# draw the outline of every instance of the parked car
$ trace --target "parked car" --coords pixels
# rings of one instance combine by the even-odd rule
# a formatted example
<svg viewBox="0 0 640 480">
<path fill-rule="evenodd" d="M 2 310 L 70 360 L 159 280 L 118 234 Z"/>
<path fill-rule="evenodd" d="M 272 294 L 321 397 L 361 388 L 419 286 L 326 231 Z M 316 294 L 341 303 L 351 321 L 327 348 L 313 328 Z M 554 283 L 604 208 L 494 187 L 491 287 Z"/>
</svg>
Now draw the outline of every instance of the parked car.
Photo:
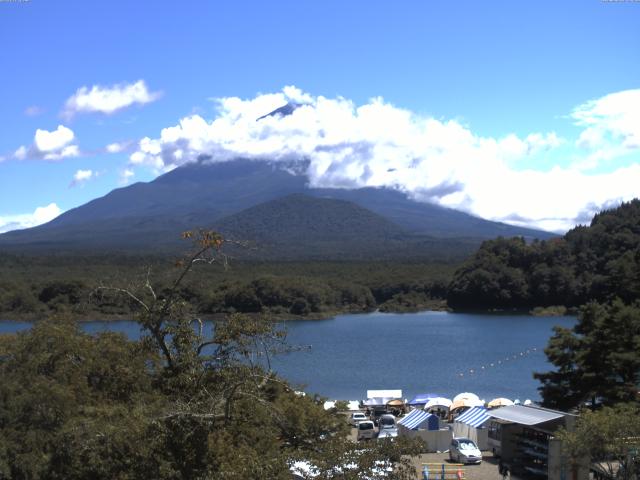
<svg viewBox="0 0 640 480">
<path fill-rule="evenodd" d="M 482 455 L 477 445 L 471 440 L 467 438 L 454 438 L 451 442 L 449 450 L 449 457 L 451 461 L 455 461 L 458 463 L 475 463 L 480 464 L 482 460 Z"/>
<path fill-rule="evenodd" d="M 377 426 L 381 417 L 385 415 L 389 415 L 393 416 L 385 409 L 380 409 L 374 408 L 372 412 L 372 416 L 371 420 L 374 421 L 375 425 Z"/>
<path fill-rule="evenodd" d="M 391 414 L 382 414 L 378 419 L 378 425 L 380 430 L 387 428 L 396 428 L 396 421 L 395 417 Z"/>
<path fill-rule="evenodd" d="M 362 421 L 368 421 L 369 419 L 364 413 L 360 412 L 355 412 L 351 414 L 349 421 L 350 424 L 355 427 Z"/>
<path fill-rule="evenodd" d="M 373 421 L 368 420 L 366 421 L 362 421 L 358 423 L 357 428 L 357 440 L 370 439 L 374 439 L 376 434 L 375 427 Z"/>
<path fill-rule="evenodd" d="M 388 428 L 380 429 L 378 435 L 377 439 L 392 439 L 398 436 L 398 429 L 395 427 L 391 427 L 393 428 Z"/>
</svg>

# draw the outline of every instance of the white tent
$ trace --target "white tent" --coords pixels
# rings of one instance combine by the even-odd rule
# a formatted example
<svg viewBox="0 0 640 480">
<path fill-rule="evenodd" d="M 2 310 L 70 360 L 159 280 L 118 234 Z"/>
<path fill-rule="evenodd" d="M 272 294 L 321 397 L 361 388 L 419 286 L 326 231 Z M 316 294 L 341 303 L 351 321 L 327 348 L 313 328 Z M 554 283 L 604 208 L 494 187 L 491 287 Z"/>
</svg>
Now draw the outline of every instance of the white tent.
<svg viewBox="0 0 640 480">
<path fill-rule="evenodd" d="M 388 402 L 389 402 L 396 399 L 395 397 L 370 397 L 363 401 L 363 405 L 370 407 L 381 406 L 386 406 Z"/>
<path fill-rule="evenodd" d="M 392 389 L 390 390 L 367 390 L 367 399 L 374 398 L 387 397 L 391 399 L 399 399 L 403 397 L 401 389 Z"/>
<path fill-rule="evenodd" d="M 444 407 L 448 408 L 451 406 L 452 402 L 451 400 L 446 398 L 440 397 L 436 398 L 433 398 L 429 399 L 423 408 L 427 410 L 432 407 Z"/>
</svg>

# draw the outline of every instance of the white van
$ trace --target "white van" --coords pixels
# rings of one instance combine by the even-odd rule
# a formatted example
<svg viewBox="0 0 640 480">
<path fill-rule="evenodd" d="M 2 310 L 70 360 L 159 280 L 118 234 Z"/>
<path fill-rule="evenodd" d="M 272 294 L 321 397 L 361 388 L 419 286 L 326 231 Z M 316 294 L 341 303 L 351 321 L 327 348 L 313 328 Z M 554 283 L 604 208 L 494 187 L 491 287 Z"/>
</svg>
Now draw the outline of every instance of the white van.
<svg viewBox="0 0 640 480">
<path fill-rule="evenodd" d="M 360 421 L 357 426 L 357 440 L 370 439 L 375 438 L 376 433 L 374 423 L 373 421 Z"/>
</svg>

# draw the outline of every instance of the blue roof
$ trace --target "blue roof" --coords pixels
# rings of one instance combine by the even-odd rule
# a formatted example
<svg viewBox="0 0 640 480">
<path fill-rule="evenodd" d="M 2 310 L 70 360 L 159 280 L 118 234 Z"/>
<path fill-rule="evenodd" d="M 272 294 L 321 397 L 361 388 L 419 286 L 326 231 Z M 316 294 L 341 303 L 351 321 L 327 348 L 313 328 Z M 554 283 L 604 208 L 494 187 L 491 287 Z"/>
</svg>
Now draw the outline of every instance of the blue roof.
<svg viewBox="0 0 640 480">
<path fill-rule="evenodd" d="M 465 412 L 455 419 L 456 422 L 461 422 L 476 428 L 484 424 L 490 417 L 488 413 L 486 408 L 482 407 L 473 407 Z"/>
<path fill-rule="evenodd" d="M 426 422 L 430 422 L 430 418 L 435 416 L 423 410 L 417 409 L 412 411 L 406 416 L 399 420 L 397 423 L 411 430 L 416 429 L 421 425 Z"/>
</svg>

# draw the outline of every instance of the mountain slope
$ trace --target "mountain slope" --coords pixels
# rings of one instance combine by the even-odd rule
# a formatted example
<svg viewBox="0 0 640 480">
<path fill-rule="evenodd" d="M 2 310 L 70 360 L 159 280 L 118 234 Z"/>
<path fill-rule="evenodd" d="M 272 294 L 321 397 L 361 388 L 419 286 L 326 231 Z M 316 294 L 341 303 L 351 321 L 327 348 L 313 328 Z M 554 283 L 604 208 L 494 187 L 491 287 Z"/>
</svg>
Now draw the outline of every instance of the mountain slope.
<svg viewBox="0 0 640 480">
<path fill-rule="evenodd" d="M 531 238 L 550 238 L 549 233 L 484 220 L 458 211 L 410 200 L 401 192 L 384 188 L 338 189 L 313 189 L 308 187 L 306 177 L 289 166 L 256 161 L 240 160 L 210 164 L 205 160 L 200 162 L 183 166 L 161 176 L 149 183 L 139 183 L 115 190 L 104 196 L 65 213 L 47 224 L 21 231 L 9 232 L 0 236 L 0 248 L 16 250 L 45 249 L 110 249 L 129 250 L 173 248 L 174 240 L 181 231 L 199 226 L 209 227 L 224 218 L 255 206 L 292 194 L 300 193 L 322 199 L 344 200 L 365 208 L 404 229 L 407 233 L 442 238 L 468 237 L 478 239 L 486 239 L 501 236 L 523 236 Z"/>
<path fill-rule="evenodd" d="M 227 238 L 247 241 L 249 248 L 226 249 L 247 259 L 253 258 L 287 260 L 313 259 L 334 260 L 421 258 L 462 259 L 478 247 L 478 241 L 465 240 L 439 239 L 418 235 L 412 235 L 383 217 L 353 203 L 342 200 L 319 198 L 301 194 L 293 194 L 258 205 L 224 218 L 214 223 L 213 228 L 223 233 Z"/>
</svg>

